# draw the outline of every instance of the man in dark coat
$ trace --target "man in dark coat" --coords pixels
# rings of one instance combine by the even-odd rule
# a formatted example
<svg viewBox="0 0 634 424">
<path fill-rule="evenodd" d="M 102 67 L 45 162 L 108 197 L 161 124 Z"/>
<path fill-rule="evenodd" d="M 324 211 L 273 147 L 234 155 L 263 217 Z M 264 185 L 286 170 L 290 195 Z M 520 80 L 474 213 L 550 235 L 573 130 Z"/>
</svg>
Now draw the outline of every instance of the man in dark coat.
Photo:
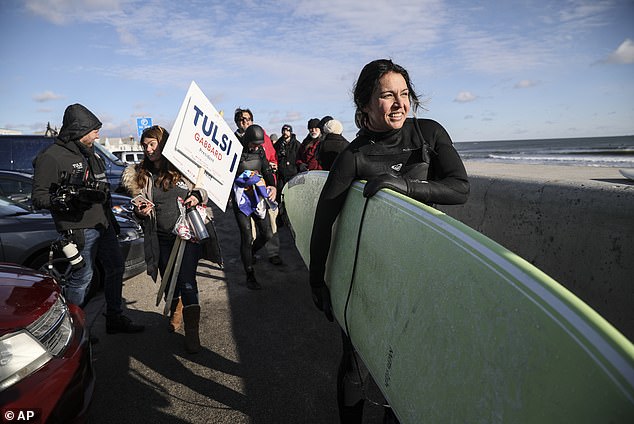
<svg viewBox="0 0 634 424">
<path fill-rule="evenodd" d="M 99 137 L 99 130 L 102 124 L 92 112 L 80 104 L 72 104 L 65 110 L 62 127 L 56 141 L 38 155 L 34 161 L 33 205 L 37 208 L 50 210 L 57 229 L 65 242 L 74 245 L 85 262 L 84 266 L 77 262 L 62 289 L 68 303 L 84 306 L 88 290 L 93 274 L 93 265 L 98 254 L 104 270 L 104 291 L 106 302 L 106 329 L 108 334 L 121 333 L 136 333 L 144 330 L 143 326 L 133 324 L 130 319 L 122 314 L 122 278 L 124 270 L 124 262 L 117 237 L 118 226 L 111 209 L 110 189 L 105 174 L 105 163 L 94 151 L 94 143 Z"/>
<path fill-rule="evenodd" d="M 278 159 L 278 197 L 285 183 L 295 176 L 298 172 L 296 164 L 297 155 L 300 144 L 293 132 L 292 126 L 286 123 L 282 128 L 282 134 L 276 143 L 275 147 Z"/>
<path fill-rule="evenodd" d="M 321 140 L 320 120 L 316 118 L 311 118 L 307 124 L 308 134 L 302 142 L 298 151 L 296 162 L 299 172 L 305 172 L 311 170 L 320 170 L 321 168 L 316 156 L 318 147 Z"/>
<path fill-rule="evenodd" d="M 320 144 L 317 157 L 323 170 L 330 170 L 331 167 L 338 154 L 346 148 L 349 144 L 348 140 L 342 135 L 343 130 L 343 126 L 341 122 L 335 119 L 331 119 L 324 124 L 323 132 L 324 136 Z"/>
</svg>

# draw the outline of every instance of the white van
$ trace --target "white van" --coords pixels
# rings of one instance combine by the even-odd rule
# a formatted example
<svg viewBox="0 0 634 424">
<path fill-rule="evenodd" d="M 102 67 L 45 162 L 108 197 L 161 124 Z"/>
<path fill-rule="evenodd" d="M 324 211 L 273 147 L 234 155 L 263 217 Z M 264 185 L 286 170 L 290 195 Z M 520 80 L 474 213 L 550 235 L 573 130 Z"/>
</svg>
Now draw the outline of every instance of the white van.
<svg viewBox="0 0 634 424">
<path fill-rule="evenodd" d="M 138 163 L 142 161 L 144 157 L 143 151 L 131 151 L 113 151 L 112 153 L 123 162 L 130 164 L 131 163 Z"/>
</svg>

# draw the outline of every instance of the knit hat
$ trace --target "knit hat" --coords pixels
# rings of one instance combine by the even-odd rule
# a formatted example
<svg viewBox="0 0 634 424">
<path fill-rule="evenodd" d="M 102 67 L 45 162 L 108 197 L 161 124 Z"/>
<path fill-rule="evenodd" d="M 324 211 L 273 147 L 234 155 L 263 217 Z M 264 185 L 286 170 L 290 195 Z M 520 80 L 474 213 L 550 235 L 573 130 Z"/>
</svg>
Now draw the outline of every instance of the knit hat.
<svg viewBox="0 0 634 424">
<path fill-rule="evenodd" d="M 341 135 L 343 131 L 343 127 L 341 122 L 335 119 L 331 119 L 324 124 L 323 132 L 326 134 L 332 133 Z"/>
<path fill-rule="evenodd" d="M 331 116 L 325 116 L 320 120 L 319 125 L 319 127 L 322 131 L 323 133 L 324 126 L 327 122 L 333 119 L 335 119 Z"/>
<path fill-rule="evenodd" d="M 319 126 L 320 120 L 317 118 L 313 118 L 308 121 L 307 129 L 315 128 L 319 128 Z"/>
<path fill-rule="evenodd" d="M 292 126 L 288 124 L 284 124 L 282 127 L 282 132 L 286 129 L 290 130 L 288 131 L 292 133 L 293 133 L 293 131 Z"/>
</svg>

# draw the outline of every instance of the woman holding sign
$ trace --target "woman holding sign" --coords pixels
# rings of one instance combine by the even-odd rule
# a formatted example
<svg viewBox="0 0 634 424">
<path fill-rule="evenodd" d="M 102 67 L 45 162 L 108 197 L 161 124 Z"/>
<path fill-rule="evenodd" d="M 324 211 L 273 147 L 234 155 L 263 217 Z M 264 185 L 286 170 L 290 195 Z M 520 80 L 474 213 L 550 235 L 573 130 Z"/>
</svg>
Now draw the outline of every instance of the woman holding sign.
<svg viewBox="0 0 634 424">
<path fill-rule="evenodd" d="M 161 154 L 169 135 L 168 131 L 159 126 L 152 126 L 143 131 L 140 142 L 144 152 L 144 160 L 138 164 L 128 166 L 122 177 L 122 184 L 134 198 L 134 213 L 141 219 L 145 237 L 145 253 L 148 273 L 156 282 L 159 271 L 164 278 L 173 247 L 178 238 L 173 231 L 177 221 L 181 216 L 181 204 L 186 207 L 190 206 L 203 205 L 207 202 L 207 194 L 204 189 L 196 187 L 187 179 Z M 196 276 L 196 271 L 199 261 L 203 256 L 203 245 L 190 239 L 182 241 L 185 245 L 172 302 L 170 306 L 170 331 L 177 330 L 182 316 L 184 323 L 186 350 L 190 353 L 200 352 L 199 329 L 200 309 Z M 211 214 L 204 219 L 211 224 L 212 242 L 217 243 Z M 207 258 L 218 263 L 223 262 L 217 258 Z"/>
</svg>

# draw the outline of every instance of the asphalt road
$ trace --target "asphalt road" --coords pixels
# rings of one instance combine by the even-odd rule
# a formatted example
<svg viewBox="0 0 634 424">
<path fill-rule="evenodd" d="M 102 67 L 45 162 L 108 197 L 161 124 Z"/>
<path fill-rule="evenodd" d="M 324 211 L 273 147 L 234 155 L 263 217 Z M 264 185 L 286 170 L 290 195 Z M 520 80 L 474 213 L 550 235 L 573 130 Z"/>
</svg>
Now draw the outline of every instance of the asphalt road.
<svg viewBox="0 0 634 424">
<path fill-rule="evenodd" d="M 185 353 L 183 332 L 167 333 L 167 318 L 162 315 L 163 305 L 155 306 L 157 287 L 147 275 L 142 274 L 125 282 L 124 293 L 127 315 L 136 322 L 146 325 L 146 332 L 137 335 L 105 334 L 104 301 L 101 293 L 85 307 L 91 331 L 100 341 L 93 346 L 93 359 L 97 382 L 89 418 L 92 423 L 338 423 L 335 386 L 336 372 L 341 351 L 341 339 L 338 324 L 329 323 L 314 306 L 310 297 L 307 270 L 294 245 L 287 226 L 280 228 L 282 266 L 269 264 L 263 249 L 256 265 L 256 276 L 264 289 L 253 292 L 245 287 L 245 276 L 239 257 L 239 232 L 231 209 L 224 213 L 215 208 L 217 229 L 225 262 L 224 270 L 204 260 L 197 269 L 201 308 L 201 336 L 202 352 L 193 355 Z M 364 422 L 381 422 L 381 407 L 371 406 L 366 411 Z"/>
</svg>

